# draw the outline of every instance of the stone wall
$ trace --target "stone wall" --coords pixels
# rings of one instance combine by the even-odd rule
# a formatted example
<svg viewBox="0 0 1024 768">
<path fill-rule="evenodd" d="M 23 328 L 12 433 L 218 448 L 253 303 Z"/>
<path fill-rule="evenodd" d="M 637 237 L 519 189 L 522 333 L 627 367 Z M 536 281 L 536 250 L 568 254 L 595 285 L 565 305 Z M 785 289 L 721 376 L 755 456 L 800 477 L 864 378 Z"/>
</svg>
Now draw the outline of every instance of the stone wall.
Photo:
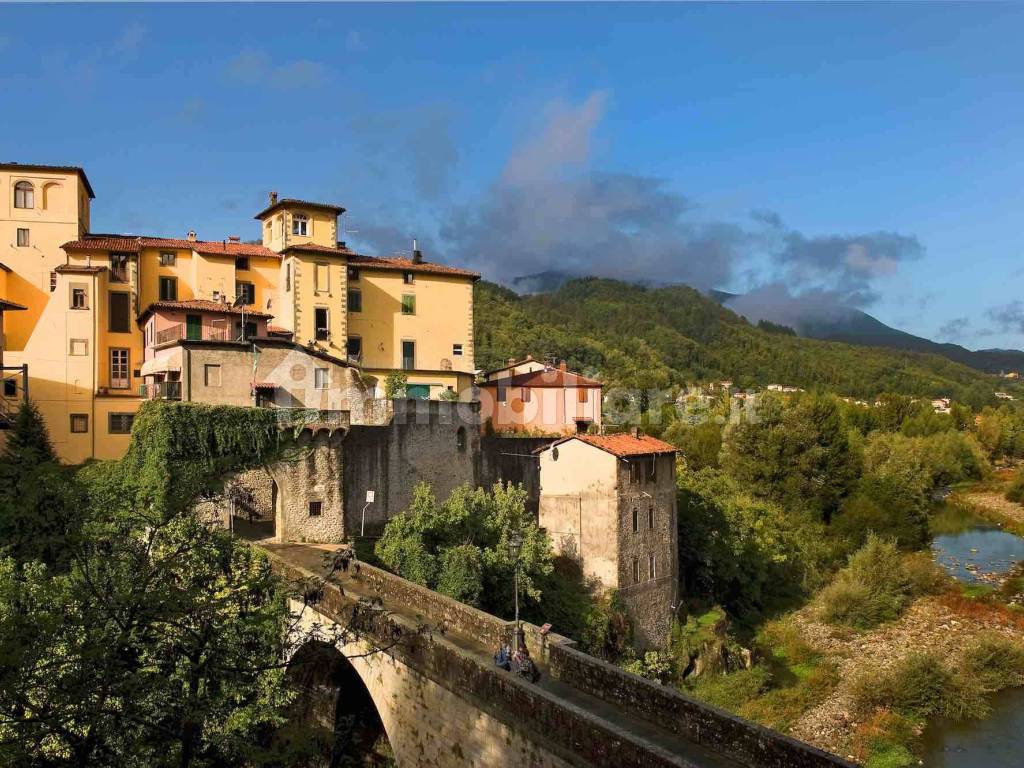
<svg viewBox="0 0 1024 768">
<path fill-rule="evenodd" d="M 345 507 L 347 511 L 346 532 L 349 536 L 360 535 L 363 508 L 366 507 L 365 534 L 371 536 L 380 535 L 387 520 L 407 508 L 412 500 L 414 489 L 419 482 L 429 482 L 438 498 L 443 499 L 455 488 L 464 483 L 478 484 L 481 461 L 479 428 L 473 422 L 479 406 L 474 403 L 425 400 L 395 400 L 393 417 L 388 425 L 380 426 L 353 425 L 344 442 L 346 459 L 344 469 Z M 375 501 L 367 507 L 365 499 L 367 490 L 374 490 Z"/>
<path fill-rule="evenodd" d="M 535 520 L 538 515 L 538 502 L 540 494 L 540 483 L 539 460 L 533 451 L 553 442 L 555 438 L 485 436 L 480 440 L 481 452 L 481 469 L 477 484 L 487 487 L 499 481 L 523 485 L 527 492 L 527 511 Z"/>
</svg>

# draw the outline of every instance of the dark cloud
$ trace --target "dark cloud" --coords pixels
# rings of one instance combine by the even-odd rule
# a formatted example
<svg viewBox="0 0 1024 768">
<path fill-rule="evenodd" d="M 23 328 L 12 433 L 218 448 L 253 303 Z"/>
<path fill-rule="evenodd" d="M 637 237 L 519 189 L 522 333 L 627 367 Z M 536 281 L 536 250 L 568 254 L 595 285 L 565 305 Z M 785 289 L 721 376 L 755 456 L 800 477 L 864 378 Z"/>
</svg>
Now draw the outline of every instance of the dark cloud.
<svg viewBox="0 0 1024 768">
<path fill-rule="evenodd" d="M 1024 302 L 1016 300 L 1005 304 L 993 307 L 986 311 L 986 316 L 997 326 L 1000 331 L 1013 333 L 1024 334 Z"/>
<path fill-rule="evenodd" d="M 937 337 L 942 340 L 954 341 L 958 341 L 963 339 L 970 334 L 971 325 L 969 317 L 959 317 L 951 319 L 942 325 L 938 330 Z"/>
</svg>

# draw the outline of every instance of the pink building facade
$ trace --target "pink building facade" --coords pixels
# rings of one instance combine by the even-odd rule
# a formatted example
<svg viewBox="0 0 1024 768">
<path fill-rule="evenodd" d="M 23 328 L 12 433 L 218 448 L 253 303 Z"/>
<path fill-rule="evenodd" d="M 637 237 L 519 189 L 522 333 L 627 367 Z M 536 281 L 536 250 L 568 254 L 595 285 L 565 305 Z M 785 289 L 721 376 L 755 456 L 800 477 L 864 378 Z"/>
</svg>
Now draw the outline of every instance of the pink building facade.
<svg viewBox="0 0 1024 768">
<path fill-rule="evenodd" d="M 488 423 L 495 432 L 521 432 L 529 434 L 558 435 L 578 434 L 601 426 L 601 382 L 567 371 L 564 362 L 558 369 L 527 359 L 487 374 L 488 378 L 479 385 L 479 396 L 485 429 Z"/>
</svg>

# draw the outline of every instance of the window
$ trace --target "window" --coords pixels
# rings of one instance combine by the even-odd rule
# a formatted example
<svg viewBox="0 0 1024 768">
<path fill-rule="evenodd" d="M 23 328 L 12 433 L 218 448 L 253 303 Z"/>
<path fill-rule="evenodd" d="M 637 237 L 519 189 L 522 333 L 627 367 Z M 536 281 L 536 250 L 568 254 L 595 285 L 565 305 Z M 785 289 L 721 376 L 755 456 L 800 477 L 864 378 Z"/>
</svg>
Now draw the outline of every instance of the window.
<svg viewBox="0 0 1024 768">
<path fill-rule="evenodd" d="M 108 432 L 111 434 L 131 434 L 134 417 L 134 413 L 110 413 L 108 417 Z"/>
<path fill-rule="evenodd" d="M 291 263 L 285 264 L 285 291 L 290 293 L 291 289 Z"/>
<path fill-rule="evenodd" d="M 414 315 L 416 308 L 416 297 L 412 294 L 403 294 L 401 299 L 402 305 L 402 314 L 407 315 Z"/>
<path fill-rule="evenodd" d="M 362 295 L 361 290 L 349 288 L 347 294 L 348 311 L 353 312 L 362 312 Z"/>
<path fill-rule="evenodd" d="M 630 476 L 629 480 L 632 485 L 640 482 L 642 474 L 641 469 L 641 464 L 639 461 L 635 460 L 629 462 L 629 472 Z"/>
<path fill-rule="evenodd" d="M 235 269 L 238 271 L 248 271 L 250 268 L 250 262 L 248 257 L 237 257 L 235 261 Z"/>
<path fill-rule="evenodd" d="M 244 328 L 240 320 L 234 324 L 234 338 L 237 340 L 251 339 L 257 336 L 258 327 L 255 322 L 245 321 Z"/>
<path fill-rule="evenodd" d="M 588 393 L 586 389 L 581 387 L 582 388 L 577 388 L 577 397 L 578 403 L 584 404 L 587 403 L 588 397 Z"/>
<path fill-rule="evenodd" d="M 329 369 L 325 367 L 319 367 L 314 369 L 314 389 L 327 389 L 329 385 Z"/>
<path fill-rule="evenodd" d="M 637 558 L 633 558 L 632 562 L 633 578 L 634 583 L 640 583 L 640 563 Z"/>
<path fill-rule="evenodd" d="M 465 427 L 461 426 L 457 429 L 456 436 L 456 444 L 458 452 L 464 452 L 466 449 L 466 431 Z"/>
<path fill-rule="evenodd" d="M 635 506 L 632 510 L 632 529 L 634 533 L 638 533 L 639 529 L 638 509 Z"/>
<path fill-rule="evenodd" d="M 496 389 L 496 398 L 499 403 L 503 404 L 507 403 L 507 383 L 498 383 Z"/>
<path fill-rule="evenodd" d="M 255 294 L 255 287 L 252 282 L 242 281 L 236 281 L 236 296 L 243 299 L 245 305 L 253 305 L 256 303 Z"/>
<path fill-rule="evenodd" d="M 316 307 L 314 313 L 315 335 L 315 340 L 326 340 L 330 337 L 329 324 L 329 310 L 324 307 Z"/>
<path fill-rule="evenodd" d="M 648 529 L 653 530 L 654 526 L 655 514 L 654 507 L 650 506 L 648 509 Z"/>
<path fill-rule="evenodd" d="M 527 403 L 531 401 L 532 397 L 532 389 L 527 387 L 522 387 L 522 402 Z"/>
<path fill-rule="evenodd" d="M 50 271 L 50 291 L 51 293 L 55 291 L 57 287 L 57 275 L 56 271 Z"/>
<path fill-rule="evenodd" d="M 303 214 L 294 214 L 292 220 L 292 235 L 307 236 L 308 232 L 308 218 Z"/>
<path fill-rule="evenodd" d="M 70 429 L 71 433 L 88 433 L 88 414 L 70 414 Z"/>
<path fill-rule="evenodd" d="M 79 284 L 75 285 L 70 285 L 70 308 L 83 310 L 88 309 L 88 288 L 84 285 Z"/>
<path fill-rule="evenodd" d="M 69 355 L 74 356 L 84 356 L 88 355 L 88 339 L 72 338 L 69 343 Z"/>
<path fill-rule="evenodd" d="M 109 332 L 128 333 L 131 331 L 130 322 L 130 295 L 128 292 L 118 291 L 109 293 Z"/>
<path fill-rule="evenodd" d="M 328 264 L 323 264 L 319 263 L 315 265 L 315 290 L 319 292 L 328 292 L 330 289 L 330 269 Z"/>
<path fill-rule="evenodd" d="M 25 228 L 17 228 L 16 239 L 17 247 L 30 247 L 30 240 L 29 229 Z"/>
<path fill-rule="evenodd" d="M 361 358 L 362 342 L 361 337 L 357 336 L 350 336 L 347 340 L 347 355 L 350 361 L 355 362 L 359 362 Z"/>
<path fill-rule="evenodd" d="M 110 257 L 110 281 L 122 283 L 128 282 L 128 254 L 113 253 Z"/>
<path fill-rule="evenodd" d="M 217 364 L 204 364 L 204 384 L 208 387 L 220 387 L 222 384 L 222 376 L 221 365 Z"/>
<path fill-rule="evenodd" d="M 15 184 L 15 208 L 31 209 L 34 208 L 34 187 L 30 182 L 22 181 Z"/>
<path fill-rule="evenodd" d="M 347 269 L 347 277 L 349 281 L 354 282 L 358 282 L 360 277 L 359 268 L 350 266 Z"/>
<path fill-rule="evenodd" d="M 17 396 L 17 381 L 12 378 L 4 379 L 3 384 L 3 393 L 5 397 L 13 397 Z"/>
<path fill-rule="evenodd" d="M 415 341 L 407 340 L 402 340 L 402 368 L 405 370 L 411 370 L 415 368 Z"/>
<path fill-rule="evenodd" d="M 128 389 L 130 386 L 130 377 L 129 350 L 122 348 L 112 348 L 110 351 L 110 387 L 114 389 Z"/>
<path fill-rule="evenodd" d="M 161 301 L 177 301 L 177 278 L 162 276 L 159 279 L 159 297 Z"/>
<path fill-rule="evenodd" d="M 308 512 L 310 517 L 318 517 L 322 515 L 323 501 L 310 501 L 308 504 Z"/>
<path fill-rule="evenodd" d="M 174 266 L 176 263 L 176 253 L 172 252 L 161 252 L 159 258 L 159 264 L 162 266 Z"/>
<path fill-rule="evenodd" d="M 452 353 L 454 357 L 463 357 L 463 344 L 459 343 L 454 343 Z"/>
<path fill-rule="evenodd" d="M 653 553 L 648 555 L 648 578 L 652 580 L 656 578 L 656 557 Z"/>
<path fill-rule="evenodd" d="M 414 273 L 410 271 L 404 271 L 403 274 L 403 283 L 409 285 L 414 284 Z"/>
</svg>

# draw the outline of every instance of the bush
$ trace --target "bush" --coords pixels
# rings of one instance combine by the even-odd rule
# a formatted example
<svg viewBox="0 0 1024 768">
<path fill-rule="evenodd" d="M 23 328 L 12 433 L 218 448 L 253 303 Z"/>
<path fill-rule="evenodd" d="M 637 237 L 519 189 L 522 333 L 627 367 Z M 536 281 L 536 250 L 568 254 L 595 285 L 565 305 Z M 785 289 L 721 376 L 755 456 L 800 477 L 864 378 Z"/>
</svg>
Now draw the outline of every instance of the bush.
<svg viewBox="0 0 1024 768">
<path fill-rule="evenodd" d="M 901 659 L 890 669 L 873 668 L 864 671 L 854 678 L 851 688 L 851 697 L 857 710 L 861 712 L 871 712 L 877 709 L 890 709 L 902 715 L 913 718 L 924 718 L 944 711 L 951 693 L 956 690 L 953 673 L 947 669 L 934 654 L 923 652 L 912 652 Z"/>
<path fill-rule="evenodd" d="M 938 567 L 918 555 L 902 556 L 893 540 L 884 540 L 871 533 L 863 547 L 850 556 L 848 565 L 838 573 L 833 583 L 819 593 L 818 604 L 821 617 L 826 622 L 863 630 L 897 618 L 914 597 L 934 590 L 943 581 Z"/>
<path fill-rule="evenodd" d="M 758 665 L 748 669 L 722 675 L 714 675 L 700 678 L 697 683 L 688 688 L 689 692 L 697 698 L 712 705 L 736 712 L 746 703 L 757 698 L 770 689 L 772 682 L 771 671 L 765 665 Z"/>
<path fill-rule="evenodd" d="M 1012 483 L 1005 493 L 1005 498 L 1011 502 L 1020 503 L 1024 503 L 1024 470 L 1018 470 L 1015 474 Z"/>
</svg>

